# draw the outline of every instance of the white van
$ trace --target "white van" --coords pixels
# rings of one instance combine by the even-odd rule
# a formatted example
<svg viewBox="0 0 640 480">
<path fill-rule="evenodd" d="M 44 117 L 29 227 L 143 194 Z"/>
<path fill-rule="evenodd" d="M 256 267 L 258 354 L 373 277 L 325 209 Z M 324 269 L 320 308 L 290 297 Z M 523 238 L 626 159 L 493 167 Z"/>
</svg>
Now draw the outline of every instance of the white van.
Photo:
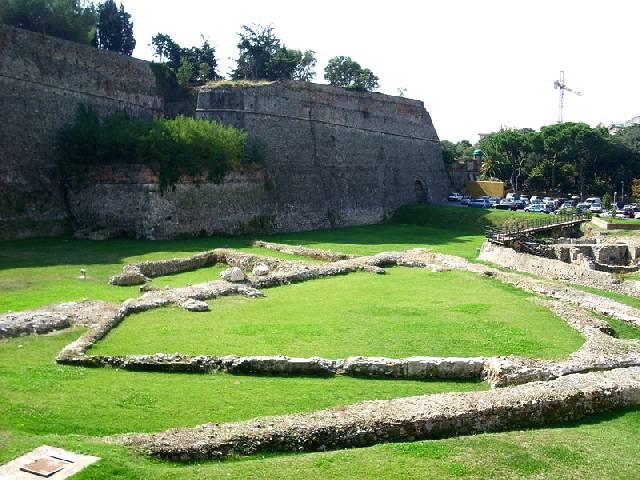
<svg viewBox="0 0 640 480">
<path fill-rule="evenodd" d="M 602 203 L 600 197 L 589 197 L 583 202 L 590 205 L 595 204 L 600 204 Z"/>
</svg>

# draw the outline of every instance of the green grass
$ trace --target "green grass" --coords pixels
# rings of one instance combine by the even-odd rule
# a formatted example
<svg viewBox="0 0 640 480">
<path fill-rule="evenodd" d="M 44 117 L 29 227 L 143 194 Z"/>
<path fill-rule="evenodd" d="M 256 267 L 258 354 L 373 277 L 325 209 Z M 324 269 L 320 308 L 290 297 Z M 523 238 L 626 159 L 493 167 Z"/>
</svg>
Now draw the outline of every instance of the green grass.
<svg viewBox="0 0 640 480">
<path fill-rule="evenodd" d="M 313 410 L 352 403 L 366 399 L 382 399 L 453 390 L 479 390 L 487 387 L 481 382 L 435 382 L 370 380 L 345 377 L 325 378 L 289 378 L 194 374 L 190 375 L 134 372 L 111 369 L 89 369 L 54 364 L 55 355 L 63 346 L 79 336 L 79 331 L 53 336 L 29 337 L 0 341 L 0 429 L 12 430 L 34 434 L 83 435 L 106 435 L 131 431 L 158 431 L 175 426 L 191 426 L 209 421 L 220 422 L 242 420 L 260 416 Z"/>
<path fill-rule="evenodd" d="M 636 308 L 640 309 L 640 298 L 626 295 L 602 289 L 594 288 L 576 284 L 571 284 L 570 286 L 576 289 L 602 296 L 630 306 Z"/>
<path fill-rule="evenodd" d="M 73 478 L 80 480 L 123 479 L 138 480 L 267 479 L 316 480 L 416 479 L 465 478 L 473 480 L 488 479 L 637 479 L 640 444 L 637 440 L 640 423 L 640 410 L 627 410 L 596 416 L 584 422 L 563 427 L 478 435 L 440 440 L 378 445 L 372 447 L 319 453 L 261 456 L 238 460 L 176 464 L 141 456 L 123 447 L 103 444 L 81 436 L 36 435 L 19 432 L 0 432 L 0 462 L 7 461 L 44 443 L 102 457 L 100 461 Z"/>
<path fill-rule="evenodd" d="M 136 354 L 166 352 L 179 352 L 189 354 L 213 354 L 315 356 L 338 358 L 354 355 L 401 357 L 417 355 L 450 356 L 491 356 L 515 354 L 539 358 L 562 358 L 578 349 L 585 339 L 547 309 L 531 302 L 528 294 L 492 279 L 460 271 L 433 273 L 421 269 L 391 268 L 386 275 L 358 273 L 269 289 L 264 299 L 237 297 L 221 298 L 211 302 L 212 312 L 192 313 L 177 308 L 153 310 L 130 316 L 91 350 L 91 354 Z"/>
<path fill-rule="evenodd" d="M 617 338 L 621 339 L 640 340 L 640 329 L 634 326 L 627 322 L 622 321 L 611 317 L 596 313 L 596 316 L 602 320 L 606 321 L 613 329 L 615 333 L 614 336 Z"/>
<path fill-rule="evenodd" d="M 176 464 L 146 457 L 122 447 L 102 443 L 95 437 L 133 431 L 157 431 L 172 427 L 240 420 L 261 416 L 313 410 L 368 400 L 441 392 L 485 389 L 486 385 L 478 382 L 396 381 L 347 378 L 275 378 L 246 376 L 148 373 L 60 366 L 53 361 L 57 352 L 81 332 L 0 341 L 0 464 L 45 443 L 103 457 L 73 479 L 300 479 L 537 478 L 634 478 L 638 476 L 640 410 L 619 411 L 565 427 L 472 436 L 435 441 L 379 445 L 368 448 L 321 453 L 259 456 L 237 461 Z M 536 356 L 552 356 L 575 349 L 576 334 L 545 310 L 527 300 L 527 295 L 493 281 L 458 272 L 434 274 L 418 270 L 392 269 L 387 277 L 357 274 L 267 290 L 268 298 L 257 300 L 231 298 L 212 301 L 213 313 L 199 315 L 168 309 L 147 321 L 182 335 L 196 326 L 205 332 L 190 346 L 196 354 L 205 346 L 231 348 L 230 338 L 251 351 L 268 344 L 287 353 L 349 353 L 382 352 L 388 354 L 454 352 L 540 350 Z M 17 310 L 61 301 L 94 298 L 117 301 L 139 294 L 136 288 L 110 287 L 106 280 L 128 262 L 186 255 L 221 246 L 251 250 L 251 238 L 217 238 L 156 242 L 121 240 L 102 242 L 52 239 L 0 242 L 0 311 Z M 473 259 L 483 239 L 482 226 L 501 223 L 512 216 L 507 212 L 432 206 L 411 206 L 401 210 L 390 224 L 263 237 L 270 240 L 364 254 L 423 246 Z M 156 286 L 176 286 L 218 278 L 219 266 L 155 279 Z M 106 348 L 122 332 L 137 328 L 140 335 L 157 334 L 133 317 L 116 329 L 98 348 Z M 158 341 L 164 346 L 173 338 L 130 339 L 139 345 Z M 76 279 L 82 266 L 88 269 L 88 281 Z M 502 333 L 494 338 L 489 326 L 499 326 Z M 224 346 L 214 335 L 225 334 Z M 336 331 L 333 343 L 327 340 Z"/>
<path fill-rule="evenodd" d="M 109 277 L 120 272 L 124 264 L 146 260 L 186 256 L 210 249 L 221 247 L 238 248 L 244 251 L 293 259 L 302 258 L 251 246 L 254 239 L 246 237 L 212 237 L 183 240 L 156 241 L 115 240 L 98 242 L 60 238 L 11 241 L 0 241 L 0 313 L 10 310 L 17 311 L 49 304 L 86 298 L 120 302 L 139 294 L 137 287 L 115 287 L 107 284 Z M 499 225 L 511 218 L 525 218 L 526 214 L 490 210 L 428 205 L 412 205 L 400 209 L 389 224 L 264 236 L 259 237 L 270 241 L 297 244 L 361 255 L 369 255 L 384 251 L 426 247 L 441 252 L 474 259 L 484 239 L 484 226 Z M 219 271 L 206 269 L 177 275 L 169 279 L 164 277 L 153 280 L 155 285 L 174 287 L 216 278 Z M 89 273 L 86 281 L 79 279 L 81 267 Z"/>
</svg>

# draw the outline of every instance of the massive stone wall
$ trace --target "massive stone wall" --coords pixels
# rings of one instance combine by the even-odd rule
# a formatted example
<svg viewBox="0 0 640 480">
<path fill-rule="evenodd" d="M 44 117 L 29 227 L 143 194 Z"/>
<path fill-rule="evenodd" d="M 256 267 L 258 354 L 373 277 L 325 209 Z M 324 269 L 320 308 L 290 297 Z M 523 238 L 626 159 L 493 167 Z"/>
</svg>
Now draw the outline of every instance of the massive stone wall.
<svg viewBox="0 0 640 480">
<path fill-rule="evenodd" d="M 268 176 L 275 183 L 272 197 L 273 223 L 277 230 L 308 229 L 380 222 L 400 205 L 416 201 L 443 200 L 448 190 L 448 180 L 442 160 L 440 144 L 429 115 L 422 102 L 374 93 L 360 93 L 338 88 L 301 82 L 277 82 L 258 86 L 241 87 L 226 85 L 203 88 L 198 97 L 197 116 L 230 124 L 246 129 L 252 139 L 266 146 Z"/>
<path fill-rule="evenodd" d="M 60 234 L 67 224 L 79 229 L 103 229 L 154 239 L 188 235 L 258 231 L 290 231 L 381 222 L 402 204 L 445 199 L 448 183 L 438 138 L 423 102 L 373 93 L 350 92 L 344 89 L 301 82 L 277 82 L 252 85 L 216 84 L 204 88 L 180 103 L 168 104 L 158 93 L 155 78 L 147 62 L 23 30 L 0 26 L 0 177 L 0 239 Z M 55 169 L 55 140 L 59 130 L 73 120 L 79 104 L 89 105 L 101 115 L 121 110 L 138 117 L 180 113 L 218 121 L 247 129 L 251 140 L 264 146 L 267 158 L 263 168 L 229 174 L 221 185 L 184 179 L 171 192 L 161 192 L 156 174 L 141 166 L 122 167 L 112 166 L 86 172 L 81 191 L 63 189 L 63 173 Z"/>
<path fill-rule="evenodd" d="M 149 116 L 163 113 L 163 101 L 156 91 L 155 78 L 147 62 L 35 33 L 0 25 L 0 144 L 0 239 L 62 233 L 68 218 L 60 174 L 55 167 L 55 138 L 60 129 L 74 118 L 79 104 L 90 105 L 100 114 L 123 110 L 135 116 Z"/>
<path fill-rule="evenodd" d="M 248 85 L 220 84 L 202 88 L 197 97 L 196 116 L 247 129 L 251 140 L 264 148 L 266 161 L 262 170 L 228 175 L 222 184 L 183 182 L 176 185 L 175 191 L 161 193 L 156 179 L 124 179 L 119 175 L 104 172 L 80 192 L 70 193 L 70 206 L 77 223 L 125 230 L 142 238 L 171 238 L 181 234 L 239 233 L 254 231 L 290 231 L 381 222 L 401 205 L 418 201 L 443 200 L 448 189 L 448 179 L 443 164 L 438 137 L 422 102 L 374 93 L 356 93 L 339 88 L 300 82 L 289 81 Z"/>
</svg>

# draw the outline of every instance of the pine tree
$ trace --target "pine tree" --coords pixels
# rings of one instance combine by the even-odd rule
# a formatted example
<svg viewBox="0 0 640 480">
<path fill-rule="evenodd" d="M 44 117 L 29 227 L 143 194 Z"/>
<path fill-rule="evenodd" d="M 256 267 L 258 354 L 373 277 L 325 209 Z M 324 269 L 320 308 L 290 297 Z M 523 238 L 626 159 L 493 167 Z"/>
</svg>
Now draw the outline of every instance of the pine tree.
<svg viewBox="0 0 640 480">
<path fill-rule="evenodd" d="M 133 33 L 133 25 L 130 20 L 131 16 L 125 10 L 121 2 L 119 10 L 114 0 L 107 0 L 98 7 L 99 16 L 97 28 L 97 46 L 99 48 L 127 55 L 131 55 L 135 47 L 136 42 Z"/>
<path fill-rule="evenodd" d="M 120 52 L 125 55 L 131 56 L 134 50 L 136 45 L 136 41 L 134 37 L 133 28 L 133 24 L 130 19 L 131 19 L 131 15 L 125 11 L 122 2 L 120 5 L 119 15 L 121 20 L 122 30 L 122 41 L 121 48 Z"/>
</svg>

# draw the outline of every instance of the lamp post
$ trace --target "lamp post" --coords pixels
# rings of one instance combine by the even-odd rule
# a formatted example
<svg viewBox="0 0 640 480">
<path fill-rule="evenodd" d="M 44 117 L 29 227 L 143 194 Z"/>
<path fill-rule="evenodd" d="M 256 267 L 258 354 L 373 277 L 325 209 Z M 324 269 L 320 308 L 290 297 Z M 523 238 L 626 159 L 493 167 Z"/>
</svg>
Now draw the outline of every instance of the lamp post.
<svg viewBox="0 0 640 480">
<path fill-rule="evenodd" d="M 621 201 L 624 205 L 624 181 L 621 181 Z"/>
</svg>

